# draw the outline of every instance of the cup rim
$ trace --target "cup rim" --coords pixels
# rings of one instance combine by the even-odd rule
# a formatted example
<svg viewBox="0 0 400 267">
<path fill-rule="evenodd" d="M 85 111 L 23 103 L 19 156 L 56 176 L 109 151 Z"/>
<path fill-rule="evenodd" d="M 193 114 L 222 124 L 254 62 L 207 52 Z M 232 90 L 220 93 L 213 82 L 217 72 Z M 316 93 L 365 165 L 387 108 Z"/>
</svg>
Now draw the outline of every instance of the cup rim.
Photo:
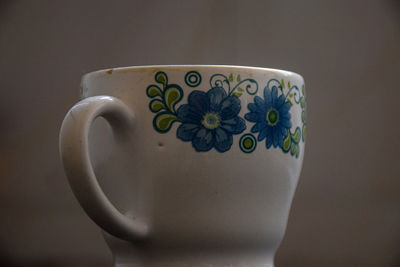
<svg viewBox="0 0 400 267">
<path fill-rule="evenodd" d="M 145 65 L 131 66 L 121 67 L 107 68 L 94 71 L 84 74 L 82 78 L 87 78 L 88 76 L 97 75 L 117 73 L 142 72 L 151 69 L 176 69 L 181 68 L 188 69 L 192 68 L 203 69 L 211 68 L 218 69 L 233 69 L 255 70 L 269 72 L 279 74 L 285 76 L 298 76 L 304 80 L 302 76 L 295 72 L 280 69 L 260 67 L 247 66 L 237 65 L 213 65 L 191 64 L 173 64 L 169 65 Z"/>
</svg>

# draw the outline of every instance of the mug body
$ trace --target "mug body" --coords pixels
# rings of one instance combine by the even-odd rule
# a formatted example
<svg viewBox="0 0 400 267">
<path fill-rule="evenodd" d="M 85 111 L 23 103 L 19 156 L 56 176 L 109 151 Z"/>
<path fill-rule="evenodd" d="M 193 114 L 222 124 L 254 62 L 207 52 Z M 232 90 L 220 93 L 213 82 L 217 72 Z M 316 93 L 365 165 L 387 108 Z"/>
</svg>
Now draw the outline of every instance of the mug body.
<svg viewBox="0 0 400 267">
<path fill-rule="evenodd" d="M 137 241 L 123 241 L 106 234 L 106 239 L 114 253 L 117 264 L 139 266 L 273 266 L 273 257 L 284 235 L 290 207 L 302 166 L 306 126 L 304 81 L 300 75 L 291 72 L 261 68 L 230 66 L 151 66 L 110 69 L 89 73 L 82 78 L 81 99 L 96 96 L 110 96 L 121 100 L 134 114 L 134 124 L 127 139 L 109 146 L 98 147 L 91 150 L 94 158 L 108 158 L 103 155 L 116 155 L 96 166 L 95 173 L 106 180 L 105 187 L 124 187 L 123 196 L 114 195 L 121 204 L 121 211 L 134 220 L 140 220 L 149 227 L 147 237 Z M 94 139 L 105 139 L 108 132 L 92 130 L 91 135 Z M 125 180 L 114 176 L 125 176 Z M 127 184 L 114 185 L 123 181 Z"/>
</svg>

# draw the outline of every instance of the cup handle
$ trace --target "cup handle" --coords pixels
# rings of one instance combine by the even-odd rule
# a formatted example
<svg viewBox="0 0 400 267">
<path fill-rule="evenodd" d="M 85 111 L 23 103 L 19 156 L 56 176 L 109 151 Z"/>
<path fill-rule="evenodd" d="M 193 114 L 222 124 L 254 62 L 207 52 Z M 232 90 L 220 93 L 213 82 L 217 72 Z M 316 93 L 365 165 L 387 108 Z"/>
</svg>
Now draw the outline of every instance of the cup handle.
<svg viewBox="0 0 400 267">
<path fill-rule="evenodd" d="M 106 119 L 113 129 L 114 136 L 118 139 L 128 137 L 129 131 L 132 127 L 134 122 L 134 113 L 121 101 L 116 98 L 108 96 L 95 96 L 84 99 L 72 107 L 66 115 L 61 127 L 59 147 L 62 162 L 71 187 L 74 194 L 83 208 L 92 220 L 104 230 L 113 235 L 122 239 L 131 241 L 146 238 L 148 231 L 148 227 L 143 223 L 132 219 L 119 212 L 106 196 L 100 186 L 94 173 L 89 154 L 88 135 L 91 126 L 94 120 L 100 116 Z"/>
</svg>

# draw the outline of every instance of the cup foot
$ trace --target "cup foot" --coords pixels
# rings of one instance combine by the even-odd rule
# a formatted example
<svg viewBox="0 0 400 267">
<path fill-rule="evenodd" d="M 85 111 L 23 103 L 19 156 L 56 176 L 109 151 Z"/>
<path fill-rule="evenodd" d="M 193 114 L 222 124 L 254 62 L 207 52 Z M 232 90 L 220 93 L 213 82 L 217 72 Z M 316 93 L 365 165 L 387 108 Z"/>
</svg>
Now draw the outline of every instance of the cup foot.
<svg viewBox="0 0 400 267">
<path fill-rule="evenodd" d="M 274 256 L 265 252 L 265 250 L 248 251 L 219 248 L 208 249 L 204 248 L 200 249 L 186 248 L 157 248 L 145 246 L 138 246 L 130 242 L 125 241 L 112 236 L 106 233 L 103 233 L 105 240 L 112 252 L 114 259 L 114 266 L 117 267 L 201 267 L 274 267 L 273 260 Z"/>
</svg>

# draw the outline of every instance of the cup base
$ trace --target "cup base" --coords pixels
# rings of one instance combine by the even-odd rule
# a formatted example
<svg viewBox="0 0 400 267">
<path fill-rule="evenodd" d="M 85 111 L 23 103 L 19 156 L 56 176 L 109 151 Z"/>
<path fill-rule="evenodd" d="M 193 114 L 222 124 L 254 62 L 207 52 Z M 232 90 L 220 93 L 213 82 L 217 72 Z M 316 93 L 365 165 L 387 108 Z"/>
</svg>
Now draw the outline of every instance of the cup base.
<svg viewBox="0 0 400 267">
<path fill-rule="evenodd" d="M 122 240 L 103 232 L 104 237 L 107 244 L 111 250 L 114 258 L 114 266 L 119 267 L 205 267 L 274 267 L 273 260 L 275 256 L 265 252 L 265 250 L 249 251 L 226 249 L 222 248 L 204 249 L 187 249 L 165 248 L 161 249 L 149 248 L 137 246 L 130 242 Z"/>
</svg>

